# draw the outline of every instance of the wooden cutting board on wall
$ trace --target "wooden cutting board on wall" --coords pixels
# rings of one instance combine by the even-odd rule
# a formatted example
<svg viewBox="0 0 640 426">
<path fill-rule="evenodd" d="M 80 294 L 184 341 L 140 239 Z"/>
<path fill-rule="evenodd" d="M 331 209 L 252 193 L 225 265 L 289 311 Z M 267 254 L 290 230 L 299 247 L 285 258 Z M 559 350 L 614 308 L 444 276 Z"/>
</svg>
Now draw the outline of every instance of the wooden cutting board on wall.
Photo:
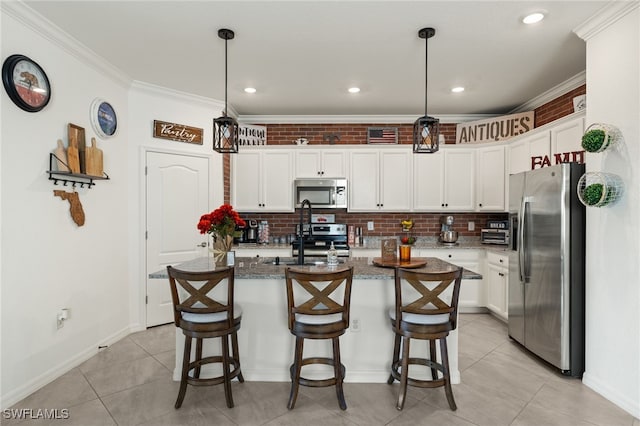
<svg viewBox="0 0 640 426">
<path fill-rule="evenodd" d="M 68 165 L 71 173 L 80 173 L 80 167 L 78 146 L 77 137 L 73 134 L 69 134 L 69 141 L 68 145 L 67 154 Z"/>
<path fill-rule="evenodd" d="M 103 153 L 101 149 L 97 148 L 96 143 L 96 139 L 92 137 L 91 142 L 91 146 L 86 148 L 85 153 L 86 174 L 94 176 L 103 176 Z"/>
</svg>

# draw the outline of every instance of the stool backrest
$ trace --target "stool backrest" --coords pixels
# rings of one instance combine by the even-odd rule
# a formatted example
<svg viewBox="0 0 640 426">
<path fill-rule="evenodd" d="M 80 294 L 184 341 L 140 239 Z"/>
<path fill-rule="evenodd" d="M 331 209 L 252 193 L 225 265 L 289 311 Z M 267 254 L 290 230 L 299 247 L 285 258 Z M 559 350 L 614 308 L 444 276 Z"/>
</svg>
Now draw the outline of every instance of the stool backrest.
<svg viewBox="0 0 640 426">
<path fill-rule="evenodd" d="M 171 266 L 167 266 L 173 304 L 175 325 L 178 327 L 182 318 L 182 313 L 207 314 L 225 312 L 229 328 L 233 324 L 234 314 L 234 275 L 235 271 L 233 267 L 227 267 L 213 271 L 193 272 L 179 270 Z"/>
<path fill-rule="evenodd" d="M 462 267 L 450 272 L 431 273 L 427 272 L 422 272 L 418 270 L 397 268 L 395 272 L 395 290 L 396 328 L 399 328 L 400 321 L 403 317 L 403 313 L 425 315 L 439 315 L 448 314 L 452 329 L 456 329 L 458 303 L 462 274 Z M 447 289 L 453 286 L 452 291 Z"/>
<path fill-rule="evenodd" d="M 287 290 L 288 314 L 289 329 L 292 329 L 296 314 L 317 315 L 323 315 L 341 313 L 343 321 L 349 325 L 349 312 L 353 272 L 353 267 L 345 267 L 334 271 L 322 271 L 304 272 L 287 268 L 285 272 L 285 278 Z"/>
</svg>

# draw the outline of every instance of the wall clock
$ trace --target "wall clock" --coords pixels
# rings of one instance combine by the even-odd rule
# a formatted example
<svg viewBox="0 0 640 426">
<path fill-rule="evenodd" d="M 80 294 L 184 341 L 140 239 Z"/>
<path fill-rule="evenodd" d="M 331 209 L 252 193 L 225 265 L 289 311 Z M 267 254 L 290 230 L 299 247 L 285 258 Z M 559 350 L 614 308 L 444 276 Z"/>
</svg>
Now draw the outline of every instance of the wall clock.
<svg viewBox="0 0 640 426">
<path fill-rule="evenodd" d="M 2 76 L 3 84 L 10 98 L 17 106 L 26 111 L 31 112 L 37 112 L 43 109 L 49 103 L 51 96 L 51 87 L 47 76 L 43 69 L 34 61 L 23 55 L 11 55 L 4 61 L 2 69 Z"/>
<path fill-rule="evenodd" d="M 99 98 L 92 102 L 90 110 L 90 121 L 95 132 L 102 138 L 107 138 L 113 136 L 117 130 L 117 116 L 115 111 L 111 104 Z"/>
</svg>

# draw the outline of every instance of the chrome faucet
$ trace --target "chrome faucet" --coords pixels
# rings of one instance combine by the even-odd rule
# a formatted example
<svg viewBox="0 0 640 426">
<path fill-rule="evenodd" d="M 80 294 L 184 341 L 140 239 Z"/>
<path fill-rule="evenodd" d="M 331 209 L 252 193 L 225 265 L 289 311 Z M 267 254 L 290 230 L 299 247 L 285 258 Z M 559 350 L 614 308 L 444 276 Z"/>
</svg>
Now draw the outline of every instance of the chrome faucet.
<svg viewBox="0 0 640 426">
<path fill-rule="evenodd" d="M 297 265 L 303 265 L 305 261 L 304 258 L 304 243 L 305 239 L 304 234 L 304 223 L 303 217 L 304 209 L 305 205 L 308 206 L 308 213 L 309 235 L 313 234 L 311 225 L 312 219 L 312 207 L 311 203 L 307 198 L 301 202 L 300 211 L 299 229 L 298 250 L 298 258 Z"/>
</svg>

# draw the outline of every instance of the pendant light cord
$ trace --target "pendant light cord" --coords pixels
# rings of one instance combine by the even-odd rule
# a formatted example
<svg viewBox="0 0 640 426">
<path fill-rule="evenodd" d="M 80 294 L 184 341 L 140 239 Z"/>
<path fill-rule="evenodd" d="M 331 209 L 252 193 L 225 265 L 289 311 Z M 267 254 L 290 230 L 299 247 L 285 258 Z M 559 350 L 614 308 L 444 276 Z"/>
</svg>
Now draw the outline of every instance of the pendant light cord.
<svg viewBox="0 0 640 426">
<path fill-rule="evenodd" d="M 227 74 L 228 70 L 227 49 L 227 43 L 228 41 L 226 37 L 225 40 L 225 106 L 224 115 L 226 118 L 227 114 Z"/>
<path fill-rule="evenodd" d="M 427 103 L 428 83 L 428 38 L 429 37 L 425 38 L 425 116 L 427 116 Z"/>
</svg>

